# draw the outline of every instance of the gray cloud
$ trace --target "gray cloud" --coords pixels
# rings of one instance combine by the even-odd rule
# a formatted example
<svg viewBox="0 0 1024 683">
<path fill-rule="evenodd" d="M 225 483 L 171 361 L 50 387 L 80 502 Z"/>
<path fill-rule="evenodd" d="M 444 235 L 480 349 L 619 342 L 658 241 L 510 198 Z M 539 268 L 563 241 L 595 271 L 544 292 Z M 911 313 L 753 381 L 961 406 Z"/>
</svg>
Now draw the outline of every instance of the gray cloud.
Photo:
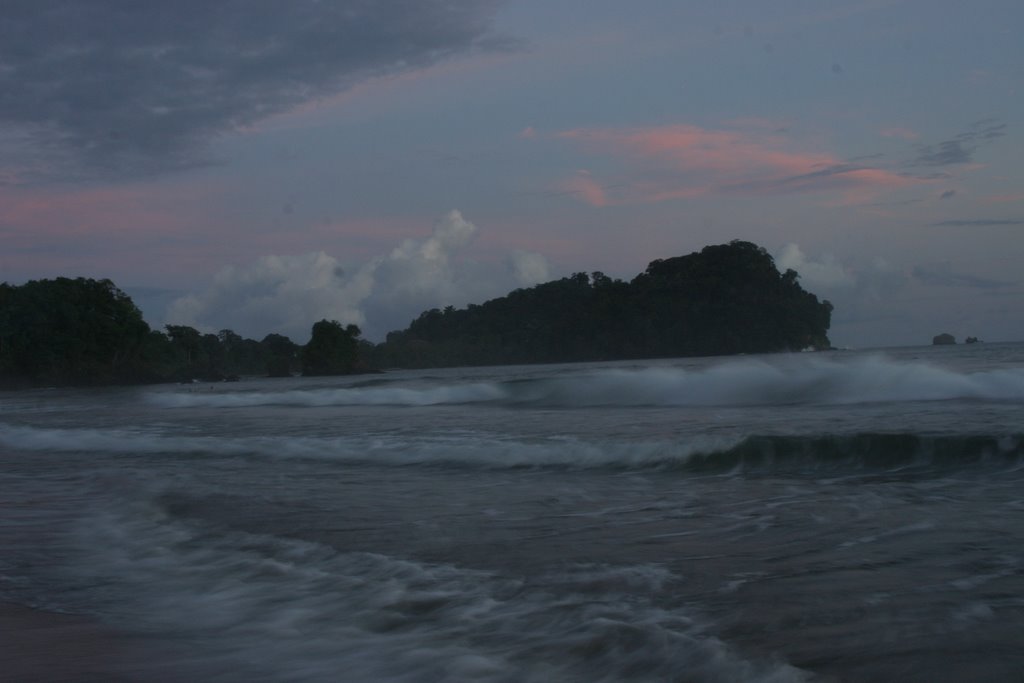
<svg viewBox="0 0 1024 683">
<path fill-rule="evenodd" d="M 985 140 L 992 140 L 1006 135 L 1007 124 L 1001 122 L 995 118 L 989 118 L 974 122 L 971 127 L 971 130 L 961 134 L 957 137 L 972 139 Z"/>
<path fill-rule="evenodd" d="M 934 166 L 940 166 L 953 164 L 968 163 L 972 160 L 971 156 L 974 151 L 975 147 L 966 147 L 961 140 L 948 140 L 935 145 L 930 145 L 922 147 L 918 156 L 914 161 L 915 165 Z"/>
<path fill-rule="evenodd" d="M 849 163 L 838 163 L 824 166 L 818 170 L 771 180 L 736 183 L 725 186 L 723 190 L 736 192 L 753 191 L 766 191 L 776 189 L 791 189 L 795 190 L 813 188 L 825 189 L 842 187 L 844 183 L 855 177 L 849 175 L 862 170 L 885 170 L 878 166 L 872 166 Z"/>
<path fill-rule="evenodd" d="M 804 173 L 766 181 L 756 181 L 729 185 L 725 189 L 731 191 L 763 191 L 773 189 L 841 188 L 845 183 L 856 182 L 856 173 L 864 170 L 880 171 L 915 180 L 935 180 L 948 178 L 949 174 L 940 172 L 922 173 L 895 170 L 885 164 L 870 164 L 854 163 L 863 160 L 883 159 L 883 154 L 873 154 L 854 158 L 843 162 L 822 166 L 816 170 Z M 922 198 L 892 203 L 875 203 L 871 206 L 892 206 L 921 202 Z M 953 195 L 948 193 L 943 199 Z"/>
<path fill-rule="evenodd" d="M 917 156 L 908 164 L 912 166 L 922 166 L 933 167 L 969 163 L 973 161 L 973 156 L 978 148 L 1006 134 L 1007 125 L 995 119 L 986 119 L 972 123 L 967 130 L 956 135 L 952 138 L 932 145 L 921 145 L 917 147 Z"/>
<path fill-rule="evenodd" d="M 979 227 L 1002 226 L 1024 225 L 1024 220 L 979 219 L 974 220 L 947 220 L 929 224 L 935 227 Z"/>
<path fill-rule="evenodd" d="M 989 279 L 953 271 L 950 262 L 925 266 L 915 266 L 912 271 L 913 278 L 925 284 L 953 287 L 962 287 L 982 289 L 995 289 L 1013 286 L 1015 283 Z"/>
<path fill-rule="evenodd" d="M 845 174 L 856 171 L 861 170 L 867 167 L 846 163 L 840 163 L 827 166 L 819 170 L 799 175 L 791 176 L 781 181 L 782 183 L 799 182 L 815 179 L 830 177 Z"/>
<path fill-rule="evenodd" d="M 33 160 L 65 164 L 68 171 L 122 175 L 170 170 L 209 162 L 203 148 L 214 136 L 255 123 L 270 115 L 340 92 L 361 80 L 420 68 L 469 51 L 508 48 L 512 42 L 492 33 L 489 25 L 500 0 L 183 0 L 133 3 L 114 0 L 7 0 L 0 25 L 0 124 L 26 132 L 32 143 Z"/>
<path fill-rule="evenodd" d="M 866 206 L 879 207 L 887 207 L 908 206 L 924 202 L 926 200 L 919 198 L 887 202 L 877 202 L 869 204 Z"/>
<path fill-rule="evenodd" d="M 944 180 L 952 178 L 954 176 L 947 172 L 912 173 L 904 172 L 900 172 L 899 175 L 920 180 Z"/>
<path fill-rule="evenodd" d="M 850 164 L 863 161 L 880 159 L 884 158 L 885 155 L 881 153 L 872 153 L 853 157 L 851 157 L 845 161 Z"/>
</svg>

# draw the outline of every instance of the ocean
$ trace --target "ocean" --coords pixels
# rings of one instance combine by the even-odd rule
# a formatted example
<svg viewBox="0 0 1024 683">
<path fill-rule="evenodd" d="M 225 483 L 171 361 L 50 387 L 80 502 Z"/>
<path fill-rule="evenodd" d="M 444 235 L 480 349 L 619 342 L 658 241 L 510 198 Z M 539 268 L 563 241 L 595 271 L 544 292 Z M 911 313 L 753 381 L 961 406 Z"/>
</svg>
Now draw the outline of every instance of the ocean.
<svg viewBox="0 0 1024 683">
<path fill-rule="evenodd" d="M 22 662 L 24 680 L 530 682 L 1021 681 L 1024 668 L 1024 343 L 606 363 L 403 371 L 337 378 L 252 379 L 234 383 L 95 389 L 53 389 L 0 393 L 0 602 L 38 614 L 71 615 L 99 635 L 94 646 L 118 651 Z M 57 654 L 70 646 L 53 632 L 48 646 Z"/>
</svg>

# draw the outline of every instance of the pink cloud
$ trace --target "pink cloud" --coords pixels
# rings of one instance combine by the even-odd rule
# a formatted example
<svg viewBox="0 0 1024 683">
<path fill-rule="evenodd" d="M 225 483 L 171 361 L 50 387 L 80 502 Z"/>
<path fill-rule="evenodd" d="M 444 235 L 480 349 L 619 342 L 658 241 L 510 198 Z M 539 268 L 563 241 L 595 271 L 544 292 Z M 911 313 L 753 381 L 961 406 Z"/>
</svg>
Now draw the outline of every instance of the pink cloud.
<svg viewBox="0 0 1024 683">
<path fill-rule="evenodd" d="M 107 277 L 122 285 L 141 281 L 168 286 L 190 285 L 212 274 L 226 263 L 244 262 L 267 254 L 285 254 L 326 250 L 346 260 L 370 257 L 380 252 L 380 242 L 397 243 L 422 233 L 422 216 L 398 216 L 305 220 L 282 215 L 280 226 L 266 216 L 254 221 L 250 213 L 238 208 L 242 201 L 252 201 L 243 190 L 233 184 L 206 179 L 125 186 L 80 187 L 0 187 L 0 282 L 61 275 Z"/>
<path fill-rule="evenodd" d="M 146 200 L 146 193 L 134 189 L 100 188 L 95 189 L 64 191 L 34 191 L 4 194 L 0 209 L 0 222 L 18 231 L 30 232 L 36 237 L 45 235 L 56 238 L 78 235 L 106 235 L 148 228 L 169 227 L 169 217 Z"/>
<path fill-rule="evenodd" d="M 789 140 L 761 125 L 731 130 L 714 130 L 686 124 L 660 127 L 617 129 L 575 129 L 557 133 L 555 137 L 576 143 L 590 154 L 620 159 L 628 167 L 628 176 L 633 180 L 614 193 L 608 193 L 597 178 L 577 175 L 562 184 L 571 187 L 592 205 L 645 203 L 710 195 L 769 195 L 810 192 L 841 192 L 845 204 L 872 198 L 874 194 L 923 182 L 888 170 L 851 164 L 829 153 L 794 149 Z"/>
<path fill-rule="evenodd" d="M 983 198 L 987 203 L 1008 203 L 1024 201 L 1024 192 L 1020 192 L 1016 193 L 995 195 L 990 195 Z"/>
<path fill-rule="evenodd" d="M 564 181 L 561 185 L 561 189 L 567 193 L 578 194 L 585 202 L 597 207 L 601 207 L 608 204 L 608 199 L 604 188 L 593 177 L 589 171 L 584 170 L 580 170 L 572 177 Z"/>
<path fill-rule="evenodd" d="M 0 231 L 5 249 L 0 250 L 0 278 L 87 274 L 115 278 L 130 272 L 153 277 L 172 277 L 185 269 L 195 271 L 195 264 L 205 256 L 202 245 L 208 242 L 218 220 L 211 209 L 222 189 L 208 181 L 203 183 L 170 183 L 122 187 L 0 188 Z"/>
</svg>

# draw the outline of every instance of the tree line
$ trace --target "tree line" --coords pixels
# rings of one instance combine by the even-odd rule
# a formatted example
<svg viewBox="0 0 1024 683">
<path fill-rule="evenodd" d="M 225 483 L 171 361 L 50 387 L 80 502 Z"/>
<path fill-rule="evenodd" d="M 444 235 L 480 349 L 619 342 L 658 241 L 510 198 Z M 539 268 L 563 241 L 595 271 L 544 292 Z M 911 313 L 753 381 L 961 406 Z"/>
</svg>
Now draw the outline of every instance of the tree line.
<svg viewBox="0 0 1024 683">
<path fill-rule="evenodd" d="M 152 330 L 130 298 L 109 280 L 56 278 L 15 286 L 0 282 L 0 386 L 86 385 L 234 379 L 241 375 L 335 375 L 385 368 L 588 361 L 770 352 L 828 348 L 832 305 L 801 288 L 794 270 L 779 272 L 767 250 L 749 242 L 735 241 L 683 256 L 655 261 L 629 282 L 594 273 L 578 273 L 460 309 L 449 307 L 422 312 L 406 329 L 389 333 L 383 343 L 375 345 L 360 339 L 360 328 L 325 319 L 313 324 L 310 341 L 302 347 L 281 334 L 269 334 L 258 342 L 225 329 L 214 335 L 183 325 L 167 325 L 164 330 Z"/>
<path fill-rule="evenodd" d="M 299 372 L 308 375 L 350 373 L 364 369 L 359 358 L 359 327 L 326 320 L 313 324 L 311 341 L 303 347 L 281 334 L 269 334 L 259 341 L 244 338 L 229 329 L 205 334 L 187 325 L 167 325 L 163 331 L 151 329 L 130 297 L 108 280 L 60 278 L 34 281 L 18 286 L 0 283 L 0 386 L 9 387 L 86 385 L 231 380 L 243 375 L 289 376 Z"/>
</svg>

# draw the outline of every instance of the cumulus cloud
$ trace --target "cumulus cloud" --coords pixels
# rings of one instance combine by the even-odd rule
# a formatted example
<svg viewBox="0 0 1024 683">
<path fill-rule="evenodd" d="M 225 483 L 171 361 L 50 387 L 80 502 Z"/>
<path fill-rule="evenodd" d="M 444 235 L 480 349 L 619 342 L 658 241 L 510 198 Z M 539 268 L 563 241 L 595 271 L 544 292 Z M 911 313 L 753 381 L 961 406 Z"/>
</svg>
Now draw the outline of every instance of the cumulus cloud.
<svg viewBox="0 0 1024 683">
<path fill-rule="evenodd" d="M 527 287 L 551 280 L 549 266 L 545 257 L 537 253 L 519 250 L 515 250 L 508 256 L 508 262 L 515 277 L 516 284 L 523 287 Z"/>
<path fill-rule="evenodd" d="M 548 279 L 548 263 L 540 254 L 516 250 L 508 255 L 504 269 L 460 257 L 479 231 L 457 211 L 451 211 L 436 222 L 429 238 L 405 240 L 388 253 L 346 268 L 337 258 L 322 252 L 290 256 L 267 256 L 242 267 L 223 267 L 207 290 L 178 299 L 170 307 L 166 322 L 189 325 L 208 330 L 228 328 L 255 339 L 273 331 L 287 335 L 300 343 L 306 342 L 312 323 L 324 318 L 360 325 L 366 338 L 379 340 L 390 330 L 403 328 L 424 309 L 449 305 L 460 306 L 504 294 L 512 288 L 537 284 Z"/>
<path fill-rule="evenodd" d="M 952 263 L 895 263 L 883 257 L 844 256 L 841 263 L 829 255 L 807 256 L 798 244 L 787 244 L 774 256 L 779 269 L 792 268 L 801 274 L 801 284 L 809 291 L 834 304 L 830 337 L 836 344 L 857 346 L 884 343 L 927 343 L 935 333 L 951 326 L 950 319 L 974 316 L 975 312 L 968 311 L 966 302 L 975 301 L 972 305 L 999 306 L 1016 296 L 1021 283 L 981 276 L 960 270 Z M 967 298 L 984 292 L 989 300 Z M 967 327 L 977 329 L 973 323 Z"/>
<path fill-rule="evenodd" d="M 856 309 L 890 297 L 908 284 L 910 279 L 904 268 L 895 266 L 883 257 L 865 258 L 846 258 L 841 262 L 831 254 L 824 254 L 814 258 L 807 255 L 797 243 L 788 243 L 775 254 L 776 264 L 780 270 L 791 268 L 799 274 L 801 283 L 806 289 L 836 302 L 841 300 L 845 307 Z"/>
<path fill-rule="evenodd" d="M 323 318 L 334 319 L 363 326 L 367 321 L 360 307 L 373 288 L 372 274 L 360 269 L 348 276 L 337 259 L 321 251 L 302 255 L 265 256 L 243 267 L 226 266 L 216 276 L 208 290 L 178 299 L 169 308 L 167 322 L 191 325 L 210 331 L 227 328 L 247 335 L 260 337 L 270 332 L 283 332 L 297 339 L 308 332 L 313 322 Z"/>
<path fill-rule="evenodd" d="M 817 287 L 852 287 L 855 283 L 854 277 L 846 268 L 837 262 L 832 255 L 827 255 L 816 261 L 808 259 L 797 243 L 790 243 L 783 248 L 775 259 L 779 270 L 793 269 L 800 275 L 802 283 L 813 290 Z"/>
<path fill-rule="evenodd" d="M 792 268 L 800 274 L 801 286 L 821 298 L 829 300 L 834 306 L 831 338 L 835 343 L 860 345 L 864 340 L 858 336 L 864 331 L 885 339 L 883 332 L 894 324 L 889 316 L 895 315 L 892 303 L 901 299 L 910 281 L 905 272 L 882 258 L 844 258 L 843 262 L 828 254 L 815 257 L 807 256 L 799 245 L 792 243 L 783 247 L 775 256 L 777 266 L 781 269 Z"/>
<path fill-rule="evenodd" d="M 268 116 L 339 92 L 362 80 L 428 66 L 456 54 L 507 47 L 511 42 L 491 32 L 490 25 L 499 0 L 332 0 L 176 0 L 172 2 L 124 2 L 120 0 L 13 0 L 4 3 L 0 34 L 0 122 L 32 136 L 36 158 L 50 155 L 81 171 L 128 175 L 204 164 L 204 146 L 213 136 L 253 124 Z"/>
<path fill-rule="evenodd" d="M 472 278 L 472 264 L 464 264 L 460 270 L 453 261 L 457 253 L 469 245 L 478 231 L 476 226 L 463 218 L 460 212 L 453 210 L 436 222 L 431 236 L 424 240 L 407 239 L 383 258 L 375 259 L 360 269 L 372 277 L 373 287 L 363 304 L 373 312 L 374 322 L 384 320 L 397 327 L 404 327 L 412 317 L 427 308 L 465 303 L 465 288 L 476 289 L 475 284 L 465 281 Z"/>
</svg>

